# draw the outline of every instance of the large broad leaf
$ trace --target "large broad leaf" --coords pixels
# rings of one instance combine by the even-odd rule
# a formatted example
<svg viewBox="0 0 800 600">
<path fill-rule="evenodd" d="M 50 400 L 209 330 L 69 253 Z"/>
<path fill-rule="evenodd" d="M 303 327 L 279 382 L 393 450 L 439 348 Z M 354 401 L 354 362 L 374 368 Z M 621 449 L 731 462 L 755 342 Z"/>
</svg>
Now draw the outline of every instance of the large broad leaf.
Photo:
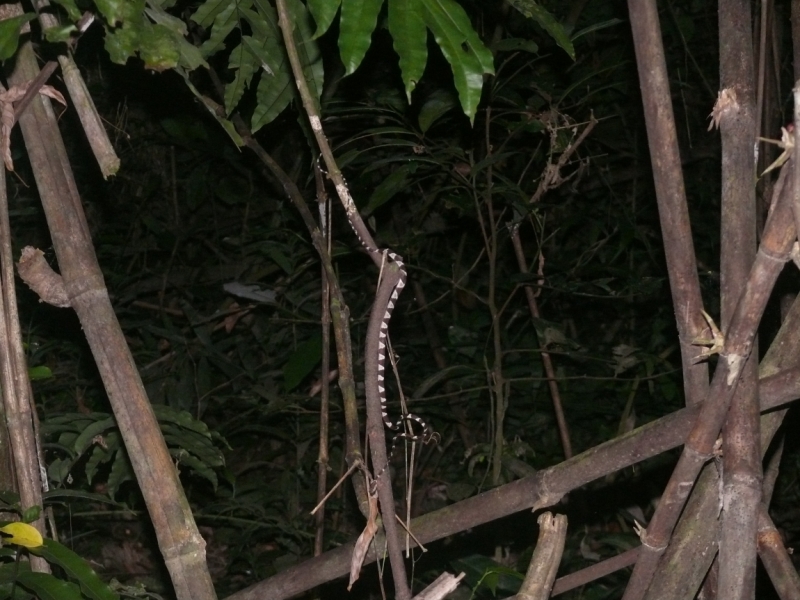
<svg viewBox="0 0 800 600">
<path fill-rule="evenodd" d="M 29 549 L 31 552 L 42 557 L 50 563 L 57 565 L 62 568 L 69 578 L 78 583 L 80 590 L 85 596 L 94 600 L 119 600 L 119 596 L 110 589 L 98 576 L 85 560 L 71 550 L 54 540 L 46 539 L 41 547 Z M 70 595 L 57 596 L 53 598 L 64 599 L 74 597 Z M 27 582 L 20 580 L 24 585 L 28 586 Z M 82 598 L 79 594 L 76 598 Z"/>
<path fill-rule="evenodd" d="M 130 57 L 134 55 L 139 46 L 139 29 L 127 24 L 126 25 L 113 31 L 107 30 L 105 36 L 105 49 L 109 54 L 110 59 L 115 63 L 124 65 Z"/>
<path fill-rule="evenodd" d="M 41 600 L 86 600 L 78 587 L 72 583 L 58 579 L 52 575 L 46 573 L 32 572 L 27 571 L 19 573 L 17 578 L 17 582 L 32 592 Z"/>
<path fill-rule="evenodd" d="M 5 60 L 11 57 L 16 53 L 21 26 L 35 19 L 36 15 L 32 13 L 21 15 L 0 21 L 0 60 Z"/>
<path fill-rule="evenodd" d="M 181 55 L 177 37 L 168 27 L 157 23 L 144 22 L 140 39 L 139 55 L 144 62 L 146 68 L 161 72 L 178 66 Z"/>
<path fill-rule="evenodd" d="M 413 0 L 399 1 L 395 0 L 389 2 L 388 13 L 388 27 L 393 39 L 394 48 L 399 56 L 399 64 L 408 101 L 411 102 L 411 94 L 422 76 L 427 62 L 427 28 L 424 21 L 421 0 Z"/>
<path fill-rule="evenodd" d="M 426 23 L 433 33 L 437 43 L 451 66 L 462 109 L 473 123 L 482 90 L 484 74 L 494 74 L 492 54 L 483 44 L 471 25 L 468 17 L 463 8 L 453 0 L 424 0 L 424 13 Z"/>
<path fill-rule="evenodd" d="M 574 61 L 575 53 L 573 45 L 566 31 L 551 13 L 550 13 L 539 4 L 533 0 L 509 0 L 510 4 L 517 10 L 527 17 L 533 19 L 560 45 Z"/>
<path fill-rule="evenodd" d="M 317 25 L 317 29 L 313 38 L 317 38 L 328 30 L 334 19 L 340 5 L 340 0 L 307 0 L 308 8 Z"/>
<path fill-rule="evenodd" d="M 343 0 L 341 11 L 339 45 L 342 61 L 346 70 L 346 75 L 352 74 L 359 66 L 371 43 L 372 34 L 377 24 L 377 17 L 384 0 Z"/>
</svg>

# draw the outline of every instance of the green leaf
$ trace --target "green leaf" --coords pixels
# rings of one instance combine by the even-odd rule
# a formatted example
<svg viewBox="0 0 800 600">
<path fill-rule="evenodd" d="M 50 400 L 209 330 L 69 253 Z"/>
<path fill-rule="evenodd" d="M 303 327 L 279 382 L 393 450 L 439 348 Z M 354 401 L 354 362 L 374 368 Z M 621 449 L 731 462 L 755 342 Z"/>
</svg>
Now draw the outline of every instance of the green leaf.
<svg viewBox="0 0 800 600">
<path fill-rule="evenodd" d="M 273 247 L 269 247 L 266 251 L 267 256 L 271 258 L 286 274 L 291 275 L 295 272 L 292 263 L 289 259 L 279 248 Z"/>
<path fill-rule="evenodd" d="M 411 102 L 411 94 L 422 76 L 427 62 L 427 28 L 424 21 L 421 0 L 389 0 L 388 13 L 388 27 L 393 39 L 393 46 L 399 57 L 399 64 L 408 101 Z"/>
<path fill-rule="evenodd" d="M 251 129 L 255 133 L 262 127 L 276 119 L 291 101 L 294 94 L 291 75 L 277 22 L 277 16 L 272 6 L 264 2 L 257 2 L 258 11 L 243 11 L 244 16 L 253 30 L 254 36 L 243 36 L 242 43 L 262 70 L 256 93 L 257 105 L 254 110 L 251 122 Z"/>
<path fill-rule="evenodd" d="M 319 362 L 321 357 L 321 339 L 318 335 L 300 344 L 290 357 L 283 369 L 284 379 L 284 387 L 287 392 L 295 388 L 307 375 L 313 371 Z"/>
<path fill-rule="evenodd" d="M 138 49 L 139 45 L 139 34 L 134 28 L 127 26 L 112 31 L 106 30 L 105 37 L 105 49 L 113 63 L 124 65 L 130 57 L 134 55 Z"/>
<path fill-rule="evenodd" d="M 211 434 L 208 427 L 204 422 L 194 418 L 190 413 L 184 410 L 177 410 L 167 405 L 156 405 L 153 407 L 157 418 L 160 423 L 171 423 L 199 434 L 211 439 Z"/>
<path fill-rule="evenodd" d="M 185 70 L 179 67 L 174 70 L 184 78 L 185 83 L 190 90 L 201 102 L 222 127 L 237 147 L 240 148 L 245 144 L 231 121 L 222 117 L 216 108 L 216 103 L 199 92 L 189 79 L 188 74 Z"/>
<path fill-rule="evenodd" d="M 283 69 L 274 76 L 263 72 L 256 91 L 258 104 L 253 114 L 251 125 L 253 133 L 257 132 L 263 127 L 276 119 L 290 103 L 294 95 L 294 90 L 291 85 L 291 78 Z"/>
<path fill-rule="evenodd" d="M 180 36 L 184 36 L 188 35 L 188 31 L 184 21 L 171 15 L 161 8 L 151 5 L 144 10 L 144 13 L 155 23 L 164 26 L 174 33 Z"/>
<path fill-rule="evenodd" d="M 90 453 L 85 465 L 84 471 L 88 482 L 92 482 L 101 464 L 105 464 L 113 457 L 113 453 L 98 445 L 93 448 Z"/>
<path fill-rule="evenodd" d="M 114 497 L 117 491 L 122 484 L 128 481 L 132 481 L 134 478 L 130 463 L 125 450 L 121 448 L 114 456 L 115 457 L 107 483 L 109 496 Z"/>
<path fill-rule="evenodd" d="M 307 5 L 309 10 L 317 25 L 317 29 L 314 35 L 314 39 L 318 38 L 328 30 L 339 8 L 341 0 L 308 0 Z"/>
<path fill-rule="evenodd" d="M 58 484 L 63 484 L 69 476 L 73 461 L 57 458 L 50 462 L 47 468 L 48 478 L 51 482 Z"/>
<path fill-rule="evenodd" d="M 22 520 L 27 523 L 31 523 L 39 518 L 41 514 L 42 508 L 40 505 L 34 505 L 29 507 L 22 512 Z"/>
<path fill-rule="evenodd" d="M 566 31 L 551 13 L 539 4 L 533 0 L 509 0 L 510 4 L 517 10 L 527 17 L 536 21 L 556 42 L 575 61 L 575 54 L 574 47 Z"/>
<path fill-rule="evenodd" d="M 80 591 L 86 596 L 94 600 L 119 600 L 119 596 L 110 589 L 108 585 L 103 582 L 85 560 L 71 550 L 56 541 L 45 538 L 43 546 L 31 549 L 31 552 L 44 558 L 52 564 L 58 565 L 65 571 L 69 578 L 77 582 L 80 587 Z M 67 598 L 69 596 L 57 596 L 61 599 Z M 27 587 L 26 583 L 22 582 Z"/>
<path fill-rule="evenodd" d="M 515 593 L 518 591 L 524 576 L 512 569 L 502 566 L 490 558 L 480 555 L 473 555 L 453 561 L 453 567 L 458 571 L 465 573 L 468 585 L 474 589 L 480 585 L 486 586 L 495 593 L 499 590 L 503 596 Z"/>
<path fill-rule="evenodd" d="M 179 37 L 177 40 L 180 56 L 179 64 L 186 69 L 193 70 L 201 66 L 208 68 L 208 65 L 201 53 L 199 48 L 190 43 L 188 40 Z"/>
<path fill-rule="evenodd" d="M 34 381 L 48 379 L 52 378 L 53 374 L 50 368 L 45 366 L 37 366 L 35 367 L 30 367 L 28 371 L 29 380 Z"/>
<path fill-rule="evenodd" d="M 357 69 L 364 57 L 371 43 L 372 34 L 377 24 L 377 18 L 384 0 L 343 0 L 341 11 L 339 43 L 341 58 L 346 70 L 345 75 L 350 75 Z"/>
<path fill-rule="evenodd" d="M 73 444 L 73 449 L 77 455 L 81 455 L 87 448 L 93 444 L 94 438 L 110 429 L 116 429 L 117 425 L 114 417 L 107 418 L 90 425 L 83 430 Z"/>
<path fill-rule="evenodd" d="M 472 124 L 482 92 L 484 74 L 494 74 L 493 59 L 490 51 L 486 48 L 472 27 L 464 9 L 453 0 L 424 0 L 426 23 L 433 33 L 436 41 L 451 66 L 462 109 Z"/>
<path fill-rule="evenodd" d="M 190 19 L 202 27 L 207 28 L 213 23 L 221 12 L 228 10 L 236 3 L 231 0 L 208 0 L 198 8 L 192 15 Z"/>
<path fill-rule="evenodd" d="M 258 40 L 250 36 L 243 36 L 242 41 L 242 45 L 252 56 L 263 69 L 266 74 L 274 77 L 277 72 L 281 71 L 285 72 L 285 56 L 274 40 Z"/>
<path fill-rule="evenodd" d="M 41 600 L 85 600 L 78 586 L 70 582 L 60 580 L 52 575 L 46 573 L 32 572 L 27 571 L 18 573 L 17 582 L 35 594 Z"/>
<path fill-rule="evenodd" d="M 422 132 L 426 133 L 436 120 L 457 106 L 457 101 L 453 94 L 446 90 L 439 89 L 433 92 L 421 107 L 418 119 L 419 126 Z"/>
<path fill-rule="evenodd" d="M 121 23 L 126 24 L 130 21 L 140 21 L 145 7 L 145 0 L 95 0 L 95 4 L 102 15 L 111 26 L 116 26 Z"/>
<path fill-rule="evenodd" d="M 82 11 L 78 7 L 74 0 L 54 0 L 55 3 L 59 5 L 67 12 L 68 16 L 71 21 L 76 22 L 80 20 L 82 16 Z"/>
<path fill-rule="evenodd" d="M 170 433 L 164 432 L 165 439 L 171 447 L 171 451 L 190 453 L 196 457 L 206 465 L 212 467 L 221 467 L 224 463 L 224 458 L 220 450 L 214 446 L 210 439 L 185 430 Z"/>
<path fill-rule="evenodd" d="M 72 35 L 78 31 L 76 27 L 72 24 L 58 26 L 45 29 L 44 34 L 47 41 L 51 43 L 59 43 L 67 41 L 71 39 Z"/>
<path fill-rule="evenodd" d="M 235 73 L 233 81 L 229 83 L 225 86 L 224 100 L 226 114 L 230 115 L 238 104 L 244 94 L 246 88 L 248 88 L 259 65 L 253 53 L 248 52 L 244 44 L 240 43 L 231 52 L 229 58 L 228 69 Z"/>
<path fill-rule="evenodd" d="M 287 7 L 293 19 L 296 46 L 302 63 L 304 76 L 309 86 L 312 95 L 317 101 L 321 96 L 324 84 L 324 68 L 321 53 L 318 45 L 314 39 L 310 24 L 309 16 L 304 4 L 298 0 L 287 0 Z"/>
<path fill-rule="evenodd" d="M 373 213 L 376 209 L 388 201 L 399 192 L 408 189 L 409 183 L 409 176 L 415 172 L 418 166 L 416 162 L 411 162 L 396 169 L 377 186 L 370 198 L 367 205 L 362 212 L 362 216 L 366 217 Z"/>
<path fill-rule="evenodd" d="M 216 491 L 218 484 L 218 479 L 214 470 L 205 462 L 193 456 L 186 451 L 170 449 L 170 454 L 175 458 L 179 468 L 183 465 L 187 466 L 194 473 L 208 480 Z"/>
<path fill-rule="evenodd" d="M 214 19 L 210 37 L 200 47 L 201 53 L 205 58 L 223 48 L 225 40 L 230 33 L 234 28 L 239 26 L 240 20 L 239 3 L 235 1 L 230 1 L 223 9 L 216 13 Z M 248 0 L 243 1 L 241 8 L 249 8 L 251 4 Z"/>
<path fill-rule="evenodd" d="M 163 24 L 148 24 L 143 27 L 144 34 L 140 37 L 140 45 L 139 54 L 146 67 L 160 72 L 177 66 L 181 55 L 178 45 L 179 37 Z"/>
<path fill-rule="evenodd" d="M 35 19 L 36 15 L 32 13 L 28 13 L 0 21 L 0 60 L 5 60 L 12 57 L 16 53 L 21 26 Z"/>
<path fill-rule="evenodd" d="M 0 491 L 0 506 L 2 506 L 5 511 L 18 512 L 20 509 L 19 502 L 20 502 L 18 493 L 8 490 Z"/>
</svg>

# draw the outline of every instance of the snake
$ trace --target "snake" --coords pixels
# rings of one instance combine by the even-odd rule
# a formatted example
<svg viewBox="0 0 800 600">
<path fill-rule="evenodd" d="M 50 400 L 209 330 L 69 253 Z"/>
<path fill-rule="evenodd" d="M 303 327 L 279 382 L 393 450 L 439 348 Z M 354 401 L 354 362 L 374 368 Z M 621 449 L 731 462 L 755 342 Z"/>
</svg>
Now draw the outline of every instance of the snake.
<svg viewBox="0 0 800 600">
<path fill-rule="evenodd" d="M 381 257 L 376 262 L 382 265 L 382 274 L 367 329 L 365 383 L 368 399 L 373 391 L 379 399 L 382 419 L 386 428 L 395 432 L 388 455 L 390 461 L 399 440 L 404 439 L 409 441 L 426 443 L 438 439 L 438 435 L 424 419 L 412 413 L 404 414 L 394 421 L 389 414 L 386 387 L 386 361 L 389 343 L 388 334 L 391 317 L 407 279 L 407 271 L 402 257 L 388 249 L 382 250 L 366 243 L 355 231 L 363 247 L 370 253 Z M 416 423 L 418 432 L 402 430 L 406 423 Z M 386 469 L 385 465 L 375 480 L 379 479 Z"/>
</svg>

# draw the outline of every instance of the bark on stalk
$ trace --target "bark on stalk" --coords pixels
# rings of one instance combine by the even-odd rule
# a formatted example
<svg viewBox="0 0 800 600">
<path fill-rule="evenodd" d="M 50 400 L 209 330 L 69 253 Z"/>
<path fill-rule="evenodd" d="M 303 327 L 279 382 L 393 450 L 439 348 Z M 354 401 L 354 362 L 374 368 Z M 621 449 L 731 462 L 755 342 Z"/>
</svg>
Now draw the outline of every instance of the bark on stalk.
<svg viewBox="0 0 800 600">
<path fill-rule="evenodd" d="M 93 248 L 77 190 L 53 111 L 48 100 L 39 96 L 19 120 L 69 299 L 79 318 L 106 388 L 113 411 L 156 532 L 157 539 L 178 598 L 189 600 L 217 598 L 205 561 L 205 543 L 198 531 L 158 424 L 111 304 Z M 19 86 L 36 77 L 38 67 L 31 42 L 20 47 L 9 82 Z"/>
</svg>

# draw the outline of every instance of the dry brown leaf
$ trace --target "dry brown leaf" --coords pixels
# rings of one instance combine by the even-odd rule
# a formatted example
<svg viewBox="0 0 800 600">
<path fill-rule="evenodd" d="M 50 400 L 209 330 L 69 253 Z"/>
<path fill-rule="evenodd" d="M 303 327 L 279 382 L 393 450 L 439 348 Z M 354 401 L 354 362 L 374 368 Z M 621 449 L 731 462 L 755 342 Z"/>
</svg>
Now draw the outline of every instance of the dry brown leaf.
<svg viewBox="0 0 800 600">
<path fill-rule="evenodd" d="M 25 90 L 17 87 L 13 87 L 8 90 L 0 94 L 0 149 L 6 168 L 10 171 L 14 170 L 10 149 L 10 134 L 15 122 L 13 103 L 24 96 Z"/>
<path fill-rule="evenodd" d="M 364 529 L 357 540 L 355 546 L 351 560 L 350 578 L 348 586 L 348 592 L 360 576 L 360 571 L 370 545 L 378 529 L 377 521 L 378 509 L 378 504 L 377 495 L 370 494 L 369 499 L 369 514 L 367 522 Z"/>
<path fill-rule="evenodd" d="M 11 87 L 5 92 L 0 93 L 0 153 L 7 169 L 13 172 L 14 168 L 10 150 L 10 134 L 15 122 L 15 113 L 13 104 L 23 98 L 27 91 L 28 85 Z M 54 88 L 45 84 L 39 91 L 39 93 L 57 101 L 66 107 L 66 102 L 62 94 Z"/>
</svg>

